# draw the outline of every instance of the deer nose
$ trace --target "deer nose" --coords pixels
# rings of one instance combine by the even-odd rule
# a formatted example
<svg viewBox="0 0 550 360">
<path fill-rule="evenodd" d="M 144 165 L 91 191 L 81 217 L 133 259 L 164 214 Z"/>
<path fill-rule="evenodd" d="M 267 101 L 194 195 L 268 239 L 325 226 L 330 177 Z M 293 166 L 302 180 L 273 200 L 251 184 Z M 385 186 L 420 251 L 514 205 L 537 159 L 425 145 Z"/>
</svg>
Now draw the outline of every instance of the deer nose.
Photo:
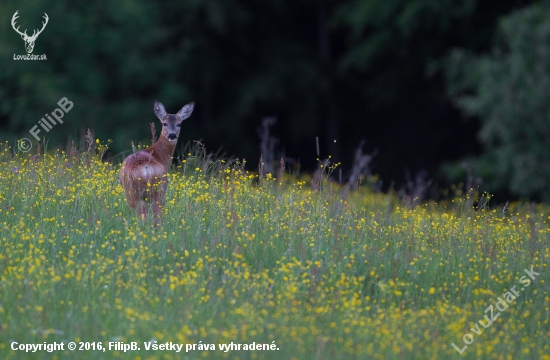
<svg viewBox="0 0 550 360">
<path fill-rule="evenodd" d="M 175 133 L 171 133 L 168 135 L 168 139 L 171 140 L 175 140 L 177 138 Z"/>
</svg>

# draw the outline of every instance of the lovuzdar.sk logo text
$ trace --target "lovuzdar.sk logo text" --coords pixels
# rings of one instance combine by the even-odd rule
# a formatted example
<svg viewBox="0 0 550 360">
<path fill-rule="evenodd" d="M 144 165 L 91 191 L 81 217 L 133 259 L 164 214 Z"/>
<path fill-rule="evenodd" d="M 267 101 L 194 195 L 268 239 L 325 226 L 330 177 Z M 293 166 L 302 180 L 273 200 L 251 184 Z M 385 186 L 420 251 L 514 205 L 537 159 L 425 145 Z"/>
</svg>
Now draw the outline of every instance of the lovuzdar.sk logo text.
<svg viewBox="0 0 550 360">
<path fill-rule="evenodd" d="M 32 35 L 28 36 L 26 28 L 22 33 L 19 29 L 19 26 L 16 27 L 16 21 L 19 16 L 17 10 L 12 17 L 11 24 L 14 30 L 21 36 L 25 43 L 25 47 L 27 54 L 22 55 L 18 55 L 14 54 L 14 60 L 47 60 L 47 56 L 44 54 L 40 55 L 36 55 L 32 54 L 35 44 L 36 39 L 42 32 L 45 28 L 48 23 L 49 19 L 48 15 L 44 12 L 44 22 L 42 22 L 42 28 L 39 30 L 34 30 Z"/>
</svg>

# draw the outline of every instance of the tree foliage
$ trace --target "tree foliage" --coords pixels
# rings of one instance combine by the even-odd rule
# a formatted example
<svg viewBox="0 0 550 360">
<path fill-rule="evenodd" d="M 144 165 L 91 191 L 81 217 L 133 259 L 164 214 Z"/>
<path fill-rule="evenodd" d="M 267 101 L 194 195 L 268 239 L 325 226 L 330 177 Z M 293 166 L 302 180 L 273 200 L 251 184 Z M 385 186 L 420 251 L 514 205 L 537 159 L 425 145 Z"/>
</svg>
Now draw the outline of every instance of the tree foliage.
<svg viewBox="0 0 550 360">
<path fill-rule="evenodd" d="M 467 115 L 479 117 L 481 124 L 479 139 L 485 149 L 481 156 L 469 160 L 474 173 L 485 181 L 489 190 L 494 191 L 506 190 L 520 196 L 550 200 L 550 153 L 548 145 L 550 141 L 550 51 L 550 23 L 549 8 L 542 5 L 535 5 L 516 12 L 502 19 L 498 27 L 498 34 L 492 51 L 489 55 L 476 56 L 461 50 L 454 51 L 450 57 L 447 70 L 450 81 L 449 89 L 457 104 Z"/>
<path fill-rule="evenodd" d="M 66 97 L 75 104 L 62 125 L 42 134 L 51 146 L 67 145 L 68 140 L 81 138 L 82 129 L 93 128 L 98 138 L 112 140 L 111 155 L 129 151 L 131 142 L 147 142 L 150 137 L 148 123 L 157 121 L 151 108 L 155 99 L 162 101 L 170 113 L 193 99 L 197 105 L 191 122 L 186 122 L 183 140 L 202 139 L 212 151 L 223 146 L 223 151 L 256 164 L 260 156 L 256 129 L 266 115 L 278 118 L 273 130 L 287 156 L 295 158 L 311 170 L 316 164 L 315 136 L 320 138 L 322 158 L 332 154 L 333 159 L 350 167 L 355 149 L 362 140 L 366 140 L 366 152 L 379 149 L 373 169 L 389 182 L 403 178 L 406 168 L 434 170 L 442 159 L 454 159 L 468 151 L 474 140 L 469 126 L 459 123 L 458 113 L 445 93 L 442 74 L 428 70 L 431 63 L 445 55 L 452 45 L 480 51 L 488 44 L 497 17 L 525 0 L 506 0 L 490 6 L 478 0 L 368 0 L 265 0 L 194 0 L 154 3 L 142 0 L 103 3 L 70 1 L 20 0 L 0 3 L 0 130 L 0 141 L 31 136 L 27 133 L 44 115 L 52 112 L 61 98 Z M 36 42 L 34 54 L 47 54 L 48 61 L 13 61 L 13 55 L 26 53 L 20 36 L 11 29 L 10 18 L 17 9 L 20 15 L 18 25 L 31 30 L 40 25 L 42 15 L 46 12 L 51 20 Z M 461 139 L 453 145 L 449 137 Z"/>
<path fill-rule="evenodd" d="M 148 137 L 147 120 L 155 121 L 152 111 L 153 99 L 158 98 L 174 111 L 190 100 L 197 101 L 197 121 L 187 124 L 188 138 L 206 137 L 228 146 L 235 153 L 257 153 L 256 127 L 263 115 L 276 115 L 282 117 L 288 140 L 298 141 L 305 136 L 312 138 L 323 130 L 317 120 L 324 118 L 323 111 L 329 81 L 321 66 L 315 39 L 316 13 L 308 13 L 308 8 L 316 8 L 305 2 L 205 1 L 170 2 L 161 5 L 139 0 L 131 0 L 120 3 L 77 3 L 62 0 L 55 3 L 35 0 L 0 5 L 6 20 L 18 9 L 23 27 L 31 29 L 45 11 L 50 16 L 50 23 L 37 42 L 35 53 L 46 53 L 49 61 L 35 62 L 11 61 L 12 54 L 24 53 L 22 41 L 10 28 L 8 21 L 3 22 L 1 58 L 5 66 L 0 76 L 1 95 L 0 121 L 11 135 L 25 133 L 46 113 L 52 112 L 60 98 L 66 96 L 75 104 L 62 131 L 51 131 L 46 138 L 55 144 L 69 136 L 78 136 L 79 128 L 93 127 L 99 137 L 114 139 L 113 146 L 117 151 L 128 148 L 130 139 L 144 139 Z M 241 141 L 243 135 L 249 141 Z"/>
</svg>

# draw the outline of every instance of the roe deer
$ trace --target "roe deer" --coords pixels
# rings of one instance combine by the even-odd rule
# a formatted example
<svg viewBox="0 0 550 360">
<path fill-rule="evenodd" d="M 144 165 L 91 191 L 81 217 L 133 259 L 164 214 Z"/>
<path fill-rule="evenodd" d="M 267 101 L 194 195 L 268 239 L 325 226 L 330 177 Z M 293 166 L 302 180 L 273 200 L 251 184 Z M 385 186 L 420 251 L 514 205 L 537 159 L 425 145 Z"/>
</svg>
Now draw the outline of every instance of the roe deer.
<svg viewBox="0 0 550 360">
<path fill-rule="evenodd" d="M 163 105 L 159 102 L 155 101 L 153 110 L 162 123 L 162 132 L 157 142 L 147 149 L 139 151 L 127 157 L 123 162 L 119 177 L 128 204 L 133 210 L 138 209 L 138 216 L 147 218 L 146 202 L 152 203 L 154 218 L 154 223 L 157 228 L 161 223 L 161 212 L 164 205 L 167 188 L 167 174 L 178 139 L 181 123 L 192 114 L 194 107 L 194 101 L 187 104 L 176 114 L 167 114 Z"/>
</svg>

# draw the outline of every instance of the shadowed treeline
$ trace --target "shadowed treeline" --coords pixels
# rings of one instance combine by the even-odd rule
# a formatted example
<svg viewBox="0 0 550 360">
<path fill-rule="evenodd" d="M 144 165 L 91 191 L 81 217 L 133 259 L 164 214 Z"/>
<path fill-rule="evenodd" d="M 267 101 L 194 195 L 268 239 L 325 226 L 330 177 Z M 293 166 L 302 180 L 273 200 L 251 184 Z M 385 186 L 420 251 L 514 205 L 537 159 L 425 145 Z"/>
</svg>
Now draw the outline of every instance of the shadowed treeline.
<svg viewBox="0 0 550 360">
<path fill-rule="evenodd" d="M 110 154 L 120 160 L 131 148 L 131 141 L 148 143 L 150 122 L 157 122 L 152 109 L 155 98 L 163 102 L 168 112 L 176 112 L 181 103 L 196 101 L 195 116 L 182 127 L 182 141 L 201 139 L 211 151 L 222 147 L 227 154 L 246 159 L 255 166 L 260 158 L 259 128 L 264 117 L 276 117 L 276 123 L 269 129 L 278 140 L 278 151 L 300 164 L 303 170 L 312 171 L 317 164 L 315 138 L 319 137 L 320 156 L 343 164 L 345 178 L 352 176 L 353 159 L 357 146 L 365 139 L 365 153 L 377 152 L 371 163 L 372 171 L 379 173 L 386 187 L 394 180 L 402 184 L 408 171 L 413 176 L 426 169 L 431 178 L 442 179 L 441 165 L 486 152 L 486 144 L 478 144 L 476 137 L 488 112 L 468 111 L 458 99 L 462 94 L 476 92 L 476 83 L 461 88 L 455 78 L 450 92 L 446 78 L 449 55 L 456 47 L 473 54 L 489 53 L 495 42 L 499 19 L 534 2 L 509 0 L 493 4 L 472 0 L 463 1 L 383 0 L 258 1 L 244 0 L 165 2 L 160 4 L 139 0 L 112 2 L 31 1 L 2 1 L 0 15 L 0 138 L 15 143 L 15 138 L 30 137 L 29 131 L 45 115 L 55 110 L 60 99 L 65 97 L 75 105 L 59 124 L 48 133 L 42 132 L 49 147 L 66 146 L 70 139 L 80 139 L 83 129 L 92 128 L 99 139 L 112 139 Z M 50 18 L 47 26 L 36 40 L 33 55 L 47 54 L 46 61 L 15 61 L 13 56 L 25 54 L 25 44 L 9 23 L 18 10 L 17 25 L 28 33 L 40 28 L 44 13 Z M 507 191 L 513 195 L 545 197 L 537 186 L 527 192 L 517 191 L 518 185 L 487 181 L 493 191 Z M 456 181 L 466 180 L 466 172 L 452 166 L 445 171 Z M 523 168 L 512 167 L 496 174 L 522 173 Z M 475 175 L 490 179 L 491 172 L 479 171 Z M 463 113 L 474 119 L 465 123 Z M 512 119 L 525 119 L 521 112 Z"/>
</svg>

